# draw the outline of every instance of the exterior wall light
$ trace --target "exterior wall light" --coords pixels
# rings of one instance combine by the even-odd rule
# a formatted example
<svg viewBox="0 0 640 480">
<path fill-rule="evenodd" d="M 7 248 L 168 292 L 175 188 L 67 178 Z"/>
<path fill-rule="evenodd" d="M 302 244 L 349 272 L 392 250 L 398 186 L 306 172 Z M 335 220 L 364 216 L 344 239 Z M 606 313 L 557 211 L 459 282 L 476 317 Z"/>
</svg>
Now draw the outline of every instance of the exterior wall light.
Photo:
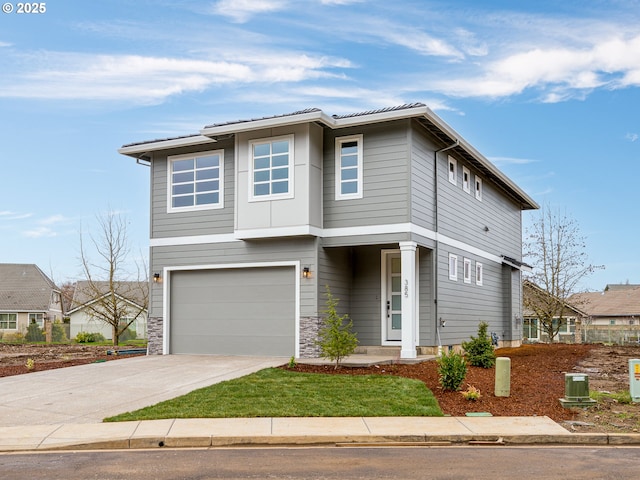
<svg viewBox="0 0 640 480">
<path fill-rule="evenodd" d="M 161 283 L 161 277 L 159 273 L 154 273 L 153 276 L 153 282 L 156 283 Z"/>
<path fill-rule="evenodd" d="M 302 273 L 303 278 L 311 278 L 311 273 L 309 267 L 304 267 Z"/>
</svg>

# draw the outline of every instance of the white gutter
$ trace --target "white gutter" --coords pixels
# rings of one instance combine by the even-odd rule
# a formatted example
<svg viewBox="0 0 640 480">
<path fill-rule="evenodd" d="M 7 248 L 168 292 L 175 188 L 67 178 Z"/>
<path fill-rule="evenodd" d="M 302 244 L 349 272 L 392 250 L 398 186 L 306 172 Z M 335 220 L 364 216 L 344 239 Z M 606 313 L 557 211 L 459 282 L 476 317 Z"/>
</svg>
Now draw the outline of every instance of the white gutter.
<svg viewBox="0 0 640 480">
<path fill-rule="evenodd" d="M 217 140 L 201 135 L 158 141 L 122 147 L 118 150 L 119 153 L 124 155 L 135 156 L 140 154 L 159 150 L 189 146 L 208 144 L 212 143 L 216 143 Z"/>
</svg>

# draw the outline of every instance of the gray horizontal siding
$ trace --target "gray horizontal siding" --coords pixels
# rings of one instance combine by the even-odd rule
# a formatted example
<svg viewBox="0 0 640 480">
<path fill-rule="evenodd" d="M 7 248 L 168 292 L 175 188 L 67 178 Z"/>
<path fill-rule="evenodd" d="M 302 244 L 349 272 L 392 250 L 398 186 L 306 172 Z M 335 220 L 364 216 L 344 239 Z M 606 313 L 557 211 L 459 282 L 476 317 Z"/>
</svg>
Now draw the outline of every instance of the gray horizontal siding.
<svg viewBox="0 0 640 480">
<path fill-rule="evenodd" d="M 326 131 L 324 142 L 324 202 L 324 228 L 331 228 L 406 222 L 409 218 L 408 202 L 409 196 L 409 178 L 408 121 L 396 122 L 345 130 L 338 133 Z M 363 134 L 363 198 L 335 201 L 335 138 L 355 134 Z"/>
<path fill-rule="evenodd" d="M 411 221 L 418 225 L 432 230 L 435 229 L 434 218 L 434 197 L 435 193 L 434 182 L 434 152 L 435 148 L 427 136 L 427 134 L 423 129 L 417 128 L 414 124 L 411 135 Z"/>
<path fill-rule="evenodd" d="M 313 276 L 309 279 L 301 279 L 300 288 L 301 316 L 317 316 L 317 275 L 313 274 L 317 269 L 317 240 L 312 238 L 298 238 L 251 242 L 235 242 L 212 244 L 173 246 L 152 247 L 151 272 L 160 272 L 166 267 L 211 265 L 295 261 L 301 261 L 301 267 L 309 266 Z M 152 316 L 162 316 L 162 293 L 161 284 L 156 284 L 152 290 L 151 303 Z"/>
<path fill-rule="evenodd" d="M 163 238 L 179 236 L 204 235 L 232 233 L 234 229 L 234 148 L 232 141 L 224 141 L 201 149 L 200 151 L 224 149 L 224 209 L 203 210 L 194 212 L 167 212 L 168 179 L 167 172 L 168 164 L 167 157 L 173 155 L 198 152 L 198 150 L 185 150 L 173 151 L 167 154 L 153 156 L 151 175 L 151 234 L 152 238 Z"/>
<path fill-rule="evenodd" d="M 418 344 L 421 346 L 431 346 L 436 345 L 435 324 L 433 309 L 434 302 L 433 301 L 434 288 L 433 275 L 433 251 L 422 248 L 418 248 L 419 262 L 419 270 L 418 274 L 419 282 L 419 333 Z"/>
<path fill-rule="evenodd" d="M 483 181 L 483 190 L 482 201 L 476 200 L 473 189 L 476 171 L 466 164 L 471 173 L 472 186 L 471 193 L 465 192 L 462 187 L 462 168 L 465 163 L 458 159 L 458 180 L 457 185 L 450 184 L 447 174 L 448 162 L 446 152 L 438 156 L 439 167 L 438 171 L 439 179 L 439 215 L 438 220 L 440 233 L 475 246 L 496 255 L 506 255 L 520 260 L 522 247 L 521 211 L 518 205 L 508 198 L 487 178 L 480 175 Z M 489 232 L 485 231 L 485 227 L 489 227 Z"/>
</svg>

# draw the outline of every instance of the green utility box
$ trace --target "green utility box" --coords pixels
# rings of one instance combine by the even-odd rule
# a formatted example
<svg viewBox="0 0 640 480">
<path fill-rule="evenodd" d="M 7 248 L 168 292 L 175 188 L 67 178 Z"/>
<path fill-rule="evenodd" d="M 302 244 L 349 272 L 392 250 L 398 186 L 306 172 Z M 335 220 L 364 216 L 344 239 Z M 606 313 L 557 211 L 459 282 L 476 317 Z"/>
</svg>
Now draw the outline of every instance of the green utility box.
<svg viewBox="0 0 640 480">
<path fill-rule="evenodd" d="M 630 395 L 633 402 L 640 402 L 640 359 L 630 359 L 629 362 Z"/>
<path fill-rule="evenodd" d="M 562 406 L 566 408 L 577 407 L 587 407 L 596 404 L 597 402 L 589 397 L 589 391 L 588 375 L 584 374 L 567 373 L 565 376 L 565 398 L 559 399 Z"/>
</svg>

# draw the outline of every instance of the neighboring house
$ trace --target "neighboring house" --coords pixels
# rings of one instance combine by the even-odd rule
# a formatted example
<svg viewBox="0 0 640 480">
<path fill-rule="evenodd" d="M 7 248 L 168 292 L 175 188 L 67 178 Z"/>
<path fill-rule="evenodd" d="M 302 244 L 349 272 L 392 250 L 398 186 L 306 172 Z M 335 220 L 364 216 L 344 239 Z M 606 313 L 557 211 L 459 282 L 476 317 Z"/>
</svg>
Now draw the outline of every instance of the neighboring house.
<svg viewBox="0 0 640 480">
<path fill-rule="evenodd" d="M 98 317 L 96 311 L 105 311 L 99 306 L 100 302 L 109 297 L 111 290 L 107 281 L 96 282 L 80 281 L 76 283 L 71 304 L 71 308 L 67 314 L 70 319 L 70 338 L 75 338 L 78 333 L 82 332 L 102 334 L 106 339 L 113 340 L 113 330 L 111 325 Z M 146 338 L 147 320 L 148 282 L 137 282 L 123 281 L 116 284 L 115 289 L 116 295 L 114 307 L 110 307 L 111 311 L 115 310 L 121 312 L 120 323 L 128 323 L 135 318 L 129 329 L 135 330 L 136 338 Z"/>
<path fill-rule="evenodd" d="M 63 308 L 60 290 L 49 277 L 42 272 L 35 264 L 0 264 L 0 333 L 26 333 L 29 323 L 34 322 L 44 329 L 44 320 L 63 321 Z"/>
<path fill-rule="evenodd" d="M 582 303 L 588 317 L 583 328 L 585 340 L 589 342 L 602 342 L 621 343 L 636 342 L 640 341 L 640 285 L 635 284 L 610 284 L 601 292 L 591 292 L 574 295 L 571 299 Z"/>
<path fill-rule="evenodd" d="M 521 211 L 538 208 L 538 204 L 422 103 L 347 115 L 330 116 L 315 108 L 284 115 L 210 125 L 193 135 L 125 145 L 118 151 L 151 168 L 150 264 L 153 275 L 148 329 L 150 354 L 186 353 L 261 355 L 308 357 L 319 355 L 315 341 L 326 304 L 325 287 L 331 287 L 341 313 L 349 313 L 361 347 L 397 346 L 400 358 L 415 358 L 418 352 L 435 352 L 438 346 L 458 345 L 474 334 L 483 320 L 505 345 L 519 345 L 522 337 L 521 258 Z"/>
<path fill-rule="evenodd" d="M 524 301 L 523 316 L 523 340 L 531 342 L 548 342 L 549 337 L 542 327 L 538 318 L 535 312 L 532 308 L 526 307 L 532 302 L 539 301 L 544 302 L 548 299 L 554 299 L 550 294 L 529 280 L 523 281 L 523 297 Z M 563 309 L 561 321 L 559 315 L 553 319 L 554 329 L 560 324 L 558 332 L 553 340 L 563 343 L 581 343 L 582 339 L 581 334 L 581 327 L 588 315 L 582 308 L 578 308 L 576 305 L 584 306 L 579 303 L 574 304 L 566 302 Z M 556 297 L 554 301 L 559 302 Z"/>
</svg>

